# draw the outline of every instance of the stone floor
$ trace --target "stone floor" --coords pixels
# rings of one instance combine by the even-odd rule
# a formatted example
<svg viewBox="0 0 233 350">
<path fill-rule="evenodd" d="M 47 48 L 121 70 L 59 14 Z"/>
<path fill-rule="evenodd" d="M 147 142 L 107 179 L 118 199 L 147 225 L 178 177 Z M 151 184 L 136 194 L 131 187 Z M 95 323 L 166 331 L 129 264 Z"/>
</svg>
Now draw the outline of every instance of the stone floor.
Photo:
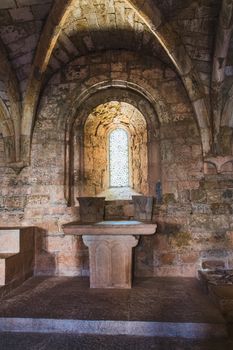
<svg viewBox="0 0 233 350">
<path fill-rule="evenodd" d="M 218 307 L 221 311 L 222 314 L 227 321 L 231 326 L 233 332 L 233 270 L 218 270 L 213 271 L 201 272 L 199 274 L 201 284 L 202 282 L 203 289 Z"/>
<path fill-rule="evenodd" d="M 233 343 L 228 340 L 193 340 L 170 338 L 166 339 L 164 338 L 117 336 L 101 336 L 85 335 L 79 336 L 71 334 L 64 335 L 58 334 L 42 334 L 8 333 L 2 333 L 0 339 L 0 349 L 3 350 L 153 350 L 229 350 L 233 349 Z"/>
<path fill-rule="evenodd" d="M 200 325 L 200 331 L 203 325 L 225 327 L 225 321 L 218 309 L 203 292 L 198 281 L 191 278 L 151 278 L 135 279 L 132 290 L 117 290 L 89 289 L 89 278 L 69 277 L 35 277 L 28 280 L 21 286 L 1 300 L 0 307 L 0 330 L 6 319 L 14 331 L 0 333 L 0 350 L 11 350 L 29 350 L 89 349 L 132 349 L 188 350 L 192 349 L 199 350 L 227 350 L 233 349 L 233 344 L 229 339 L 215 337 L 208 339 L 191 339 L 189 325 Z M 179 325 L 183 329 L 184 338 L 179 337 L 174 338 L 174 334 L 167 332 L 167 336 L 146 337 L 142 334 L 126 335 L 119 335 L 123 333 L 103 334 L 66 334 L 66 324 L 74 320 L 87 320 L 103 322 L 108 321 L 116 322 L 120 321 L 136 323 L 142 321 L 168 325 Z M 37 330 L 36 320 L 47 320 L 49 324 L 63 319 L 63 334 L 50 334 L 48 330 L 42 335 L 43 329 Z M 30 319 L 35 327 L 30 334 L 25 327 L 23 322 L 19 334 L 14 330 L 14 320 L 25 322 Z"/>
<path fill-rule="evenodd" d="M 198 281 L 192 278 L 146 278 L 134 280 L 133 289 L 89 289 L 89 279 L 85 277 L 53 277 L 49 278 L 41 277 L 35 277 L 30 279 L 2 300 L 0 307 L 0 317 L 17 317 L 58 318 L 92 320 L 127 320 L 179 322 L 222 323 L 225 322 L 218 310 L 209 299 L 202 291 Z"/>
</svg>

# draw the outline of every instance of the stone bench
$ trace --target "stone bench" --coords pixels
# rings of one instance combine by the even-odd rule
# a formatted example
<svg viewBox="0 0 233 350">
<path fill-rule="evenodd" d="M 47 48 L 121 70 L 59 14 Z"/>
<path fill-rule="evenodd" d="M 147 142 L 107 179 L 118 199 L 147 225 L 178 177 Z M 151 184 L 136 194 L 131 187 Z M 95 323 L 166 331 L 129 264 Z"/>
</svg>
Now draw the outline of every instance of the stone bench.
<svg viewBox="0 0 233 350">
<path fill-rule="evenodd" d="M 33 275 L 34 263 L 34 227 L 23 227 L 21 228 L 0 228 L 0 286 L 16 286 L 21 283 L 29 277 Z"/>
<path fill-rule="evenodd" d="M 16 274 L 16 269 L 19 268 L 19 264 L 17 264 L 19 259 L 19 253 L 15 254 L 13 253 L 1 254 L 0 252 L 0 286 L 3 286 L 11 282 L 11 281 L 17 273 Z"/>
</svg>

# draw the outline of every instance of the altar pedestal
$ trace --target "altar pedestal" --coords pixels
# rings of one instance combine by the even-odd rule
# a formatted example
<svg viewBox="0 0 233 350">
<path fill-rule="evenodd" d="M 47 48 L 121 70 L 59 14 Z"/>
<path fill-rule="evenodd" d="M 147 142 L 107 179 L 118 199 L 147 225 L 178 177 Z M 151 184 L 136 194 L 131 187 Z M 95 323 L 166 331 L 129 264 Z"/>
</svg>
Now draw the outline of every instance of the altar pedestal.
<svg viewBox="0 0 233 350">
<path fill-rule="evenodd" d="M 132 248 L 138 245 L 139 235 L 150 235 L 155 233 L 156 229 L 156 224 L 139 222 L 140 221 L 104 221 L 91 224 L 81 223 L 72 223 L 63 225 L 64 234 L 82 235 L 84 244 L 89 248 L 90 274 L 90 288 L 131 288 L 132 282 Z"/>
<path fill-rule="evenodd" d="M 132 274 L 132 248 L 138 244 L 138 238 L 131 236 L 88 236 L 84 235 L 83 240 L 84 244 L 89 247 L 90 275 L 90 288 L 131 288 Z"/>
</svg>

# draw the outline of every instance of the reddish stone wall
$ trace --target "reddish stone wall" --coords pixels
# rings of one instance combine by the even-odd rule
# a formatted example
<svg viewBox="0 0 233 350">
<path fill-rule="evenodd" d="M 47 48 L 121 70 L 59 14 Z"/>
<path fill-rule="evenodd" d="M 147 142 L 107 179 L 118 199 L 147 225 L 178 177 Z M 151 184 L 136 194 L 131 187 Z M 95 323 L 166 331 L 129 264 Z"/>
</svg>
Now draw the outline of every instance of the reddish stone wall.
<svg viewBox="0 0 233 350">
<path fill-rule="evenodd" d="M 4 146 L 4 144 L 2 134 L 0 134 L 0 165 L 4 165 L 5 161 Z"/>
<path fill-rule="evenodd" d="M 233 263 L 231 234 L 233 225 L 232 212 L 232 200 L 233 192 L 232 173 L 229 169 L 220 175 L 209 171 L 208 175 L 204 175 L 201 140 L 191 105 L 181 81 L 175 72 L 155 59 L 143 58 L 129 52 L 109 52 L 101 55 L 93 55 L 79 58 L 55 74 L 44 92 L 38 111 L 38 116 L 32 142 L 31 165 L 24 168 L 19 175 L 13 169 L 0 167 L 1 188 L 0 193 L 1 226 L 24 225 L 34 225 L 39 227 L 37 235 L 36 274 L 80 275 L 88 273 L 88 253 L 80 238 L 64 237 L 61 225 L 78 218 L 78 207 L 69 206 L 69 198 L 71 191 L 74 198 L 78 191 L 81 181 L 83 169 L 78 158 L 72 164 L 72 141 L 79 147 L 82 134 L 72 135 L 75 129 L 96 106 L 91 103 L 100 90 L 105 90 L 98 104 L 113 101 L 113 96 L 108 92 L 108 88 L 116 91 L 120 101 L 130 103 L 140 111 L 147 121 L 148 133 L 148 142 L 150 146 L 148 173 L 152 173 L 150 180 L 150 193 L 155 194 L 156 181 L 162 180 L 163 202 L 154 207 L 154 217 L 158 224 L 158 232 L 155 236 L 142 239 L 135 251 L 135 273 L 140 276 L 169 275 L 193 276 L 203 264 L 223 264 L 231 268 Z M 129 210 L 129 205 L 121 211 Z"/>
<path fill-rule="evenodd" d="M 147 128 L 145 119 L 141 113 L 133 106 L 123 102 L 112 101 L 108 103 L 98 106 L 88 117 L 85 123 L 84 132 L 84 143 L 82 148 L 84 148 L 84 179 L 85 179 L 83 195 L 95 195 L 109 188 L 109 134 L 115 127 L 121 127 L 128 132 L 129 140 L 129 177 L 130 185 L 136 192 L 148 194 L 148 157 Z M 80 152 L 77 148 L 75 152 Z"/>
<path fill-rule="evenodd" d="M 222 176 L 210 175 L 200 182 L 200 186 L 196 189 L 187 189 L 179 193 L 176 200 L 174 195 L 165 195 L 163 204 L 154 206 L 154 218 L 158 224 L 157 236 L 149 238 L 143 238 L 140 244 L 136 249 L 136 273 L 139 275 L 177 275 L 192 276 L 196 274 L 197 269 L 221 267 L 229 268 L 233 267 L 232 233 L 233 221 L 232 209 L 233 187 L 233 183 L 232 176 L 226 175 Z"/>
</svg>

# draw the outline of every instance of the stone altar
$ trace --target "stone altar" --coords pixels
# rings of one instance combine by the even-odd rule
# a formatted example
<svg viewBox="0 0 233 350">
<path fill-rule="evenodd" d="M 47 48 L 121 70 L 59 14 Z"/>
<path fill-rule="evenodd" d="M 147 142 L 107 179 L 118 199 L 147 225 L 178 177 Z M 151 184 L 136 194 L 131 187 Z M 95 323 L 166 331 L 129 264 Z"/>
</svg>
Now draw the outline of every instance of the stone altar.
<svg viewBox="0 0 233 350">
<path fill-rule="evenodd" d="M 148 223 L 137 221 L 103 221 L 90 224 L 79 222 L 70 223 L 63 225 L 64 233 L 70 235 L 82 235 L 83 242 L 89 248 L 90 272 L 90 288 L 131 288 L 132 284 L 132 248 L 138 244 L 139 236 L 142 235 L 151 235 L 155 233 L 157 225 L 154 223 Z"/>
</svg>

